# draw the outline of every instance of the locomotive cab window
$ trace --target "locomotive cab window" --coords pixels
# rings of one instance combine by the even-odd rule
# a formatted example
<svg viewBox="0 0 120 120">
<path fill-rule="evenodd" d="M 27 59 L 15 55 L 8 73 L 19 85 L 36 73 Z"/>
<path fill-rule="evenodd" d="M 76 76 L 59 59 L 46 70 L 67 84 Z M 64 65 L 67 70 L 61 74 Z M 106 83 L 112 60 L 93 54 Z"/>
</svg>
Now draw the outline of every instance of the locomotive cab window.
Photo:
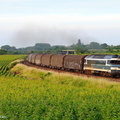
<svg viewBox="0 0 120 120">
<path fill-rule="evenodd" d="M 106 61 L 102 61 L 98 60 L 97 59 L 96 64 L 103 65 L 107 64 L 106 63 Z"/>
<path fill-rule="evenodd" d="M 120 60 L 112 60 L 111 59 L 110 64 L 116 65 L 120 65 Z"/>
<path fill-rule="evenodd" d="M 106 65 L 106 61 L 104 60 L 105 61 L 101 60 L 103 61 L 99 60 L 89 60 L 88 59 L 87 64 L 97 64 L 102 65 Z"/>
</svg>

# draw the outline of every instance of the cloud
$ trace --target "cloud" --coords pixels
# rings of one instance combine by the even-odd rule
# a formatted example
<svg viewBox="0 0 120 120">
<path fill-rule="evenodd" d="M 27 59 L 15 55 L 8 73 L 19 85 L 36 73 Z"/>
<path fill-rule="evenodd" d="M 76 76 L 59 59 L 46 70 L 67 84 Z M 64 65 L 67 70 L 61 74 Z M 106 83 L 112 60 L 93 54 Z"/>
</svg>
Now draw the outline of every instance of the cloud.
<svg viewBox="0 0 120 120">
<path fill-rule="evenodd" d="M 0 14 L 0 22 L 8 21 L 12 22 L 13 20 L 13 22 L 17 21 L 21 22 L 19 21 L 38 21 L 36 22 L 41 21 L 46 21 L 51 20 L 49 21 L 58 22 L 56 21 L 61 22 L 59 21 L 63 22 L 80 21 L 80 22 L 82 21 L 89 22 L 87 21 L 91 22 L 98 21 L 96 22 L 107 21 L 120 21 L 120 14 L 116 14 L 104 15 L 86 16 L 82 15 L 78 15 L 68 14 L 69 15 L 63 14 L 50 14 L 42 15 L 36 14 L 26 15 L 18 14 L 20 15 L 15 14 L 11 15 L 12 14 Z"/>
<path fill-rule="evenodd" d="M 30 24 L 32 25 L 27 25 L 25 26 L 21 29 L 16 32 L 15 33 L 12 39 L 12 43 L 17 44 L 19 43 L 19 46 L 28 46 L 32 45 L 31 46 L 35 45 L 35 43 L 49 43 L 53 45 L 59 45 L 57 44 L 65 45 L 69 45 L 75 43 L 77 42 L 75 41 L 79 38 L 78 36 L 78 32 L 74 31 L 75 30 L 71 30 L 61 29 L 56 27 L 40 26 L 35 25 L 37 26 Z"/>
<path fill-rule="evenodd" d="M 0 15 L 0 25 L 7 28 L 8 30 L 9 28 L 11 29 L 33 23 L 36 24 L 40 25 L 53 26 L 66 27 L 70 27 L 74 29 L 75 26 L 75 28 L 82 27 L 84 29 L 89 28 L 87 29 L 91 29 L 108 28 L 120 28 L 120 14 L 103 15 L 95 16 L 90 16 L 74 15 L 54 15 L 56 14 L 48 15 L 50 14 L 44 15 L 32 15 L 34 14 L 28 15 L 19 15 L 15 14 L 13 15 L 9 15 L 5 14 L 7 15 Z"/>
<path fill-rule="evenodd" d="M 98 40 L 106 42 L 108 44 L 110 44 L 110 41 L 106 41 L 109 40 L 114 41 L 114 36 L 117 36 L 119 29 L 120 31 L 120 24 L 119 19 L 120 21 L 120 15 L 108 15 L 104 17 L 103 15 L 96 18 L 95 16 L 82 16 L 72 15 L 74 16 L 68 15 L 69 16 L 61 15 L 31 15 L 25 16 L 21 15 L 17 16 L 18 15 L 11 16 L 1 15 L 0 18 L 0 31 L 5 31 L 5 35 L 8 36 L 11 45 L 13 45 L 19 47 L 33 46 L 36 43 L 46 42 L 51 44 L 53 45 L 57 44 L 66 45 L 70 45 L 74 43 L 76 43 L 79 38 L 81 39 L 83 43 L 87 44 L 91 42 L 92 41 L 98 41 Z M 117 30 L 112 28 L 118 28 L 118 31 L 115 31 Z M 116 42 L 119 41 L 116 37 Z M 1 33 L 1 37 L 2 35 L 4 33 Z M 115 34 L 110 34 L 112 33 L 117 33 Z M 100 18 L 105 17 L 102 19 Z M 104 19 L 105 21 L 102 20 Z M 118 22 L 113 22 L 116 21 Z M 113 29 L 114 31 L 111 30 Z M 118 37 L 119 39 L 119 34 Z"/>
<path fill-rule="evenodd" d="M 30 0 L 0 0 L 0 2 L 10 2 L 23 1 L 32 1 Z"/>
<path fill-rule="evenodd" d="M 85 44 L 99 39 L 99 40 L 103 41 L 105 37 L 106 42 L 109 39 L 113 40 L 114 38 L 112 37 L 117 36 L 117 35 L 116 29 L 120 29 L 120 14 L 103 15 L 95 16 L 76 15 L 71 14 L 65 15 L 59 14 L 55 14 L 49 15 L 51 14 L 42 15 L 38 14 L 34 15 L 33 14 L 29 15 L 25 15 L 19 14 L 20 15 L 14 14 L 12 15 L 6 14 L 2 15 L 0 15 L 0 31 L 6 31 L 5 32 L 6 36 L 8 36 L 11 42 L 10 43 L 18 47 L 27 46 L 33 45 L 38 42 L 46 42 L 52 44 L 57 44 L 70 45 L 77 42 L 77 41 L 80 37 Z M 114 29 L 114 31 L 109 31 L 109 29 Z M 111 34 L 112 32 L 116 33 L 116 34 Z M 106 34 L 107 30 L 108 31 L 110 32 Z M 104 37 L 101 36 L 105 35 L 104 36 Z M 2 32 L 1 33 L 2 36 Z"/>
</svg>

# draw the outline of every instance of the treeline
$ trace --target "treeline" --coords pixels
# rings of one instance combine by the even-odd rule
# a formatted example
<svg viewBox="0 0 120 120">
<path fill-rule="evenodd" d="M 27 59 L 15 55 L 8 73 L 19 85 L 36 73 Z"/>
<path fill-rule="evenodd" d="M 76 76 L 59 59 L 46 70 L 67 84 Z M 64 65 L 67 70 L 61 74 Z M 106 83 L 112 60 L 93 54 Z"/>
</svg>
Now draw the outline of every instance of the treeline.
<svg viewBox="0 0 120 120">
<path fill-rule="evenodd" d="M 77 54 L 93 53 L 116 53 L 120 54 L 120 45 L 115 46 L 111 45 L 113 46 L 108 45 L 105 43 L 101 44 L 97 42 L 92 42 L 89 44 L 85 45 L 81 42 L 80 38 L 77 43 L 69 46 L 62 46 L 60 45 L 52 46 L 48 43 L 37 43 L 33 46 L 31 46 L 23 48 L 16 48 L 15 46 L 11 46 L 7 45 L 1 46 L 0 53 L 1 55 L 6 54 L 23 54 L 38 53 L 52 53 L 52 54 L 56 53 L 60 53 L 60 51 L 69 49 L 70 50 L 76 50 Z"/>
</svg>

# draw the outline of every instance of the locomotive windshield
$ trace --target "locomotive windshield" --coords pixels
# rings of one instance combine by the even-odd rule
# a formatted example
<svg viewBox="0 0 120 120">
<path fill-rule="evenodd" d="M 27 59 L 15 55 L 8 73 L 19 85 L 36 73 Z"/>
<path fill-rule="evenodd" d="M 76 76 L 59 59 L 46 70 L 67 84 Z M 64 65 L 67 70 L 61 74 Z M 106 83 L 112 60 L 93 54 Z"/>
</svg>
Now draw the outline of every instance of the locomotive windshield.
<svg viewBox="0 0 120 120">
<path fill-rule="evenodd" d="M 106 61 L 104 60 L 87 60 L 87 64 L 92 65 L 90 64 L 94 64 L 105 65 L 106 63 Z"/>
<path fill-rule="evenodd" d="M 110 64 L 116 65 L 120 65 L 120 60 L 112 60 L 111 59 Z"/>
</svg>

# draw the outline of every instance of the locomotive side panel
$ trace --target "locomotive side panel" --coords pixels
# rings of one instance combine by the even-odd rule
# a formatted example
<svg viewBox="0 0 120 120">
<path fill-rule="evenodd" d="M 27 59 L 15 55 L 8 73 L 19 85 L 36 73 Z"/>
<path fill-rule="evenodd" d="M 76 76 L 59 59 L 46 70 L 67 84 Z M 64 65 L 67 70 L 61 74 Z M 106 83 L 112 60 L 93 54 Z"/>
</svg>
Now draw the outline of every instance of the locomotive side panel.
<svg viewBox="0 0 120 120">
<path fill-rule="evenodd" d="M 64 61 L 63 61 L 65 56 L 67 55 L 53 55 L 51 58 L 51 66 L 55 68 L 63 68 L 63 65 Z"/>
<path fill-rule="evenodd" d="M 82 71 L 83 70 L 84 60 L 84 59 L 86 55 L 69 55 L 65 57 L 64 60 L 64 68 L 76 70 L 81 70 Z"/>
</svg>

